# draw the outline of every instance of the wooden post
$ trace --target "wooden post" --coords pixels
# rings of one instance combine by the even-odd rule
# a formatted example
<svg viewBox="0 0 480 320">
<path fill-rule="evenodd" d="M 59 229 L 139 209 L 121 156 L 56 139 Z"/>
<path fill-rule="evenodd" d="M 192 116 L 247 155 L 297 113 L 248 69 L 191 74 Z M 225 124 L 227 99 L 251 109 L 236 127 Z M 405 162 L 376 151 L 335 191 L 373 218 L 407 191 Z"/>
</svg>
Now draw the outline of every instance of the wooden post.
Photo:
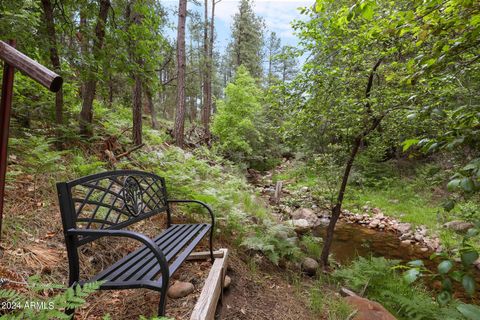
<svg viewBox="0 0 480 320">
<path fill-rule="evenodd" d="M 0 242 L 1 240 L 1 235 L 3 215 L 4 197 L 7 161 L 7 151 L 9 127 L 13 92 L 14 72 L 14 67 L 5 62 L 4 66 L 2 88 L 0 104 L 0 176 Z M 9 43 L 13 48 L 15 45 L 15 41 L 10 39 Z"/>
<path fill-rule="evenodd" d="M 11 40 L 7 43 L 0 41 L 0 59 L 5 61 L 4 66 L 3 78 L 0 105 L 0 242 L 1 240 L 2 220 L 3 216 L 4 198 L 6 174 L 7 162 L 7 150 L 11 110 L 12 104 L 14 75 L 15 67 L 27 75 L 53 92 L 57 92 L 61 87 L 63 83 L 63 79 L 57 74 L 40 64 L 15 49 L 15 41 Z"/>
</svg>

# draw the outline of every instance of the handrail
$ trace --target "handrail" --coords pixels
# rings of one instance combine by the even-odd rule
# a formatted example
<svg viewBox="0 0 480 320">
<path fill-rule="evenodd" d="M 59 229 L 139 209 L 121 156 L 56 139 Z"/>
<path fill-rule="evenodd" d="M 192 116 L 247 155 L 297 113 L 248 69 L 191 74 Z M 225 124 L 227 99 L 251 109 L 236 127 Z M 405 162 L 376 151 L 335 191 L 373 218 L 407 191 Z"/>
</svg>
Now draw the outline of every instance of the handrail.
<svg viewBox="0 0 480 320">
<path fill-rule="evenodd" d="M 9 44 L 0 40 L 0 59 L 5 61 L 4 66 L 1 92 L 0 107 L 0 242 L 1 240 L 1 234 L 3 214 L 5 183 L 7 160 L 7 150 L 9 130 L 13 91 L 14 73 L 15 67 L 39 83 L 53 92 L 57 92 L 61 89 L 63 82 L 62 77 L 22 53 L 14 48 L 15 44 L 15 40 L 9 40 Z"/>
<path fill-rule="evenodd" d="M 50 91 L 55 92 L 59 91 L 63 83 L 62 77 L 22 53 L 3 41 L 0 40 L 0 58 L 10 65 L 20 70 L 36 81 L 50 90 Z"/>
</svg>

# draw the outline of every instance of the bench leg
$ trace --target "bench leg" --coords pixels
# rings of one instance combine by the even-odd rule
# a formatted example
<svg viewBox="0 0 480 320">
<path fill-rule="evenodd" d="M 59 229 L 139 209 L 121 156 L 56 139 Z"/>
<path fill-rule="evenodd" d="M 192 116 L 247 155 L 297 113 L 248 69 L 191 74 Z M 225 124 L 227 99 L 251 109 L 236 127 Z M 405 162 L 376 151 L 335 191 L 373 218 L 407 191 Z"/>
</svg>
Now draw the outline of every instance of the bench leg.
<svg viewBox="0 0 480 320">
<path fill-rule="evenodd" d="M 161 316 L 165 316 L 166 300 L 166 291 L 164 294 L 162 291 L 160 298 L 160 300 L 158 310 L 158 316 L 163 317 Z"/>
<path fill-rule="evenodd" d="M 214 262 L 213 245 L 213 225 L 212 228 L 210 230 L 209 242 L 210 250 L 211 263 L 213 264 Z"/>
</svg>

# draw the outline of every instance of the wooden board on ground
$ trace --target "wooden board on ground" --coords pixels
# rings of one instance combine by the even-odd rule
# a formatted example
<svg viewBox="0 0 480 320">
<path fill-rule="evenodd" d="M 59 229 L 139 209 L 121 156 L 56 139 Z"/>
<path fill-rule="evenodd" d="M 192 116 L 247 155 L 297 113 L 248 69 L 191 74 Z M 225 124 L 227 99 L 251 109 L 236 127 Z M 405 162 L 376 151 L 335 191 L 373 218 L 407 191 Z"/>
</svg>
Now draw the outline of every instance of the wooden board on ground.
<svg viewBox="0 0 480 320">
<path fill-rule="evenodd" d="M 187 260 L 201 260 L 210 259 L 210 252 L 208 251 L 204 251 L 200 252 L 192 252 L 187 258 Z M 214 258 L 221 258 L 224 256 L 224 252 L 222 250 L 218 250 L 213 252 Z"/>
<path fill-rule="evenodd" d="M 210 320 L 214 319 L 217 304 L 223 289 L 223 284 L 227 267 L 228 251 L 227 249 L 220 249 L 214 253 L 222 252 L 223 253 L 222 257 L 216 258 L 207 278 L 199 298 L 195 306 L 190 319 L 193 320 Z"/>
</svg>

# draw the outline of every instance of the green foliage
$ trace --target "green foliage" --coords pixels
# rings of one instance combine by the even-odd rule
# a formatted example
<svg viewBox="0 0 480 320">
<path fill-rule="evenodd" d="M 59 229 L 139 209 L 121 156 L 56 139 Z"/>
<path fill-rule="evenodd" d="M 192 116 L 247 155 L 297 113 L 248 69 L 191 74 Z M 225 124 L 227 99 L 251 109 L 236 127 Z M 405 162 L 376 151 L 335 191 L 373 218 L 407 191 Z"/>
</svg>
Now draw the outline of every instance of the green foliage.
<svg viewBox="0 0 480 320">
<path fill-rule="evenodd" d="M 228 85 L 225 91 L 225 100 L 221 100 L 217 102 L 217 112 L 214 117 L 212 125 L 212 131 L 219 139 L 219 149 L 226 154 L 227 157 L 238 162 L 246 162 L 255 152 L 261 148 L 263 139 L 258 129 L 257 123 L 262 110 L 260 99 L 261 99 L 261 91 L 245 67 L 240 66 L 237 71 L 234 81 Z"/>
<path fill-rule="evenodd" d="M 278 265 L 281 259 L 294 260 L 298 259 L 300 256 L 300 250 L 297 246 L 297 240 L 291 228 L 287 226 L 279 224 L 273 224 L 266 222 L 266 225 L 258 229 L 255 235 L 247 237 L 242 243 L 242 246 L 252 250 L 261 251 L 272 262 Z"/>
<path fill-rule="evenodd" d="M 0 300 L 4 300 L 16 307 L 7 314 L 2 315 L 2 319 L 37 319 L 41 320 L 60 319 L 70 319 L 72 316 L 67 316 L 64 312 L 65 309 L 78 308 L 82 306 L 86 303 L 86 298 L 93 293 L 100 287 L 101 283 L 97 282 L 93 282 L 80 286 L 70 287 L 63 292 L 48 298 L 42 298 L 38 295 L 30 295 L 17 292 L 12 290 L 0 289 Z M 39 278 L 34 277 L 29 278 L 29 286 L 32 291 L 37 292 L 49 289 L 60 289 L 64 286 L 58 285 L 43 285 L 38 282 Z"/>
<path fill-rule="evenodd" d="M 316 258 L 320 257 L 321 252 L 322 248 L 322 243 L 323 239 L 318 237 L 315 237 L 310 235 L 306 235 L 301 238 L 300 243 L 300 247 L 304 250 L 306 255 L 309 257 Z"/>
<path fill-rule="evenodd" d="M 436 280 L 440 280 L 442 285 L 441 291 L 437 296 L 437 300 L 440 305 L 446 305 L 452 300 L 453 288 L 453 282 L 457 282 L 461 285 L 468 296 L 473 296 L 475 292 L 476 282 L 475 284 L 474 275 L 476 270 L 475 263 L 479 256 L 477 249 L 468 241 L 475 237 L 479 234 L 478 229 L 472 228 L 464 236 L 458 252 L 461 264 L 455 263 L 454 257 L 449 256 L 447 252 L 436 253 L 431 256 L 431 259 L 441 259 L 437 267 L 437 272 L 433 272 L 425 268 L 423 261 L 419 260 L 412 261 L 407 264 L 408 270 L 404 272 L 404 279 L 409 283 L 413 283 L 421 276 L 431 278 L 431 281 Z"/>
<path fill-rule="evenodd" d="M 37 136 L 27 133 L 25 138 L 10 138 L 10 146 L 13 154 L 17 153 L 22 155 L 21 164 L 21 168 L 24 172 L 36 175 L 37 174 L 59 171 L 65 170 L 61 163 L 60 163 L 62 152 L 53 149 L 54 140 L 41 136 Z"/>
<path fill-rule="evenodd" d="M 388 260 L 384 258 L 366 258 L 360 257 L 349 266 L 335 271 L 333 275 L 340 282 L 358 292 L 364 291 L 366 296 L 371 299 L 381 302 L 387 309 L 400 319 L 461 319 L 462 317 L 455 308 L 457 303 L 453 302 L 447 306 L 441 306 L 435 302 L 427 291 L 421 287 L 409 285 L 395 269 L 395 266 L 400 262 L 397 260 Z M 416 272 L 412 272 L 407 275 L 406 280 L 410 280 Z"/>
</svg>

